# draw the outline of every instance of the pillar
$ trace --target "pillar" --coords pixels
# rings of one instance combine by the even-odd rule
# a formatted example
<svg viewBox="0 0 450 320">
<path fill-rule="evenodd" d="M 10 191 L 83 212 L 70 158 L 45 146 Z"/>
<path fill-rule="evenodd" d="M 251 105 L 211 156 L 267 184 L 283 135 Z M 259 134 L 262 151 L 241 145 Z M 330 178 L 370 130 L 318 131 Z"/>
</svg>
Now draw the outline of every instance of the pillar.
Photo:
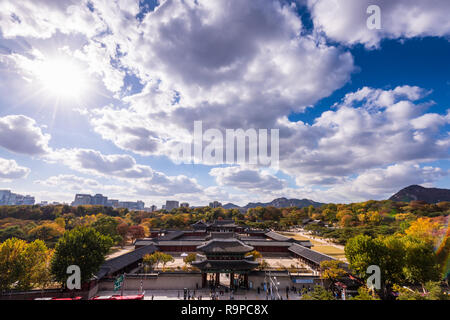
<svg viewBox="0 0 450 320">
<path fill-rule="evenodd" d="M 217 288 L 220 284 L 220 273 L 216 273 L 216 277 L 215 281 L 216 279 L 215 284 Z"/>
<path fill-rule="evenodd" d="M 234 287 L 234 273 L 230 273 L 230 289 L 233 289 Z"/>
<path fill-rule="evenodd" d="M 207 273 L 202 273 L 202 288 L 206 288 L 207 286 Z"/>
<path fill-rule="evenodd" d="M 248 273 L 244 274 L 244 287 L 247 289 L 249 289 L 249 283 L 248 274 L 246 274 Z"/>
</svg>

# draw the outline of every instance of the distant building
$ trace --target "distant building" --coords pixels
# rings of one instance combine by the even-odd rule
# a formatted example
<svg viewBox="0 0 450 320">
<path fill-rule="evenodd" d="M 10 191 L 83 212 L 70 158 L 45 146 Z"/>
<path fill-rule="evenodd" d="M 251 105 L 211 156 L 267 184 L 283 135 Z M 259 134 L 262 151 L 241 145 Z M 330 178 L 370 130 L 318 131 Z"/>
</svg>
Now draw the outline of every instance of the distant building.
<svg viewBox="0 0 450 320">
<path fill-rule="evenodd" d="M 119 206 L 119 200 L 108 199 L 107 202 L 106 206 L 116 208 L 120 207 Z"/>
<path fill-rule="evenodd" d="M 93 204 L 92 203 L 92 196 L 88 194 L 76 194 L 74 201 L 72 202 L 72 206 L 89 205 Z"/>
<path fill-rule="evenodd" d="M 166 205 L 162 205 L 162 210 L 166 210 Z"/>
<path fill-rule="evenodd" d="M 24 196 L 22 195 L 13 193 L 9 190 L 0 190 L 0 205 L 34 205 L 35 203 L 35 198 L 29 195 Z"/>
<path fill-rule="evenodd" d="M 119 202 L 118 208 L 125 208 L 131 210 L 144 210 L 145 206 L 145 203 L 141 201 L 136 201 L 138 202 Z"/>
<path fill-rule="evenodd" d="M 25 205 L 34 205 L 35 203 L 35 197 L 28 195 L 27 195 L 22 198 L 22 204 Z"/>
<path fill-rule="evenodd" d="M 116 208 L 125 208 L 131 210 L 144 210 L 145 207 L 145 203 L 141 201 L 132 202 L 126 201 L 123 202 L 118 200 L 109 199 L 101 194 L 97 194 L 93 196 L 86 194 L 77 194 L 74 201 L 72 202 L 72 206 L 89 205 L 95 205 L 106 206 Z"/>
<path fill-rule="evenodd" d="M 153 212 L 157 210 L 157 206 L 156 205 L 152 205 L 150 208 L 151 212 Z"/>
<path fill-rule="evenodd" d="M 92 197 L 92 205 L 97 205 L 106 206 L 107 204 L 108 198 L 103 196 L 102 194 L 96 194 L 96 195 Z"/>
<path fill-rule="evenodd" d="M 221 203 L 217 201 L 213 201 L 215 202 L 211 202 L 209 205 L 209 207 L 213 208 L 217 208 L 222 207 L 222 203 Z"/>
<path fill-rule="evenodd" d="M 189 204 L 190 203 L 184 202 L 180 204 L 180 207 L 189 208 Z"/>
<path fill-rule="evenodd" d="M 179 208 L 179 202 L 177 201 L 168 201 L 170 200 L 166 201 L 166 210 L 168 211 L 172 211 L 174 209 Z"/>
</svg>

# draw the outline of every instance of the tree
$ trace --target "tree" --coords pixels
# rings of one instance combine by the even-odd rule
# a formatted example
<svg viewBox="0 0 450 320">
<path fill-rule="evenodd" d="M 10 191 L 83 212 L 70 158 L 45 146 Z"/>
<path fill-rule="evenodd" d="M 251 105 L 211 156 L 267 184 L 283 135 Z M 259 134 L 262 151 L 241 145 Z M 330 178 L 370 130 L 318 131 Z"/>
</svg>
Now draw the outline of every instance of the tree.
<svg viewBox="0 0 450 320">
<path fill-rule="evenodd" d="M 320 263 L 321 275 L 323 279 L 329 280 L 333 283 L 348 273 L 345 270 L 341 268 L 341 262 L 337 260 L 327 260 Z"/>
<path fill-rule="evenodd" d="M 449 300 L 449 296 L 444 292 L 439 282 L 428 281 L 424 286 L 424 290 L 421 294 L 419 291 L 397 285 L 394 286 L 394 290 L 397 294 L 397 300 Z"/>
<path fill-rule="evenodd" d="M 45 271 L 48 266 L 48 260 L 50 253 L 43 241 L 37 240 L 31 243 L 15 238 L 11 238 L 0 244 L 0 291 L 13 289 L 28 290 L 44 282 L 50 281 L 49 276 Z"/>
<path fill-rule="evenodd" d="M 122 241 L 121 245 L 123 246 L 126 243 L 127 237 L 129 230 L 129 225 L 125 223 L 122 223 L 117 226 L 117 230 L 118 234 L 122 237 Z"/>
<path fill-rule="evenodd" d="M 304 300 L 335 300 L 335 298 L 331 292 L 327 290 L 323 287 L 319 285 L 317 285 L 312 292 L 304 294 L 301 299 Z"/>
<path fill-rule="evenodd" d="M 187 256 L 182 260 L 186 263 L 184 264 L 192 264 L 192 262 L 196 261 L 196 255 L 197 257 L 196 253 L 190 253 L 191 254 L 187 254 L 189 255 Z"/>
<path fill-rule="evenodd" d="M 54 255 L 51 264 L 52 273 L 57 281 L 65 285 L 68 276 L 67 271 L 67 267 L 71 265 L 76 265 L 80 267 L 81 271 L 81 279 L 82 283 L 88 282 L 99 269 L 101 265 L 105 260 L 105 256 L 113 244 L 111 237 L 103 235 L 98 232 L 94 229 L 89 227 L 78 227 L 78 228 L 65 232 L 56 245 Z"/>
<path fill-rule="evenodd" d="M 172 256 L 168 254 L 162 253 L 161 256 L 161 262 L 163 266 L 163 270 L 165 269 L 165 265 L 168 263 L 173 262 L 175 261 L 173 257 L 174 256 Z"/>
<path fill-rule="evenodd" d="M 371 290 L 364 286 L 358 288 L 358 295 L 355 296 L 350 298 L 350 300 L 380 300 L 380 298 L 376 295 L 374 291 Z"/>
<path fill-rule="evenodd" d="M 154 254 L 147 254 L 143 256 L 143 262 L 146 268 L 149 267 L 147 268 L 153 269 L 156 264 L 156 267 L 159 262 L 158 260 L 158 256 Z"/>
<path fill-rule="evenodd" d="M 154 265 L 157 268 L 160 263 L 164 264 L 163 265 L 163 269 L 164 269 L 166 264 L 174 261 L 174 259 L 171 255 L 161 252 L 157 251 L 152 254 L 148 254 L 143 257 L 143 263 L 153 268 Z"/>
<path fill-rule="evenodd" d="M 425 240 L 412 237 L 404 237 L 405 247 L 405 263 L 403 269 L 404 274 L 407 281 L 412 284 L 420 283 L 423 287 L 427 281 L 438 281 L 440 273 L 439 266 L 433 245 L 429 242 Z"/>
<path fill-rule="evenodd" d="M 101 215 L 92 225 L 93 228 L 97 231 L 104 235 L 108 235 L 109 236 L 114 240 L 114 243 L 119 243 L 122 239 L 118 232 L 118 227 L 119 223 L 115 218 L 107 216 Z"/>
<path fill-rule="evenodd" d="M 437 237 L 440 227 L 439 223 L 433 221 L 429 218 L 418 218 L 416 221 L 412 222 L 409 228 L 405 230 L 405 234 L 413 237 L 422 239 L 433 243 Z"/>
<path fill-rule="evenodd" d="M 255 250 L 254 250 L 250 252 L 245 255 L 247 257 L 252 256 L 254 260 L 261 259 L 263 257 L 261 253 L 259 251 Z"/>
<path fill-rule="evenodd" d="M 44 241 L 48 243 L 51 242 L 55 243 L 63 233 L 65 231 L 58 224 L 54 223 L 45 223 L 41 225 L 36 227 L 31 230 L 30 229 L 29 236 L 33 239 L 39 239 Z"/>
<path fill-rule="evenodd" d="M 129 233 L 133 241 L 136 239 L 140 238 L 144 238 L 145 236 L 145 230 L 142 226 L 134 225 L 136 226 L 131 226 L 129 229 Z"/>
</svg>

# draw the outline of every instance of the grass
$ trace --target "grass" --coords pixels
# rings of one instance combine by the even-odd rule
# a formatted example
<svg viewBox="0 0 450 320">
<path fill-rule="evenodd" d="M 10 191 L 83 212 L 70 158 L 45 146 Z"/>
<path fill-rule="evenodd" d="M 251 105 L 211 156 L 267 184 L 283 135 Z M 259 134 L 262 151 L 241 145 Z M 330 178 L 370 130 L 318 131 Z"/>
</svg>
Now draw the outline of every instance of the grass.
<svg viewBox="0 0 450 320">
<path fill-rule="evenodd" d="M 310 240 L 310 241 L 313 245 L 312 250 L 314 250 L 324 254 L 328 255 L 337 259 L 345 259 L 345 253 L 343 249 L 337 248 L 333 246 L 327 245 L 323 243 L 313 239 L 310 239 L 306 237 L 298 235 L 294 233 L 284 232 L 282 232 L 282 234 L 293 238 L 297 240 Z"/>
</svg>

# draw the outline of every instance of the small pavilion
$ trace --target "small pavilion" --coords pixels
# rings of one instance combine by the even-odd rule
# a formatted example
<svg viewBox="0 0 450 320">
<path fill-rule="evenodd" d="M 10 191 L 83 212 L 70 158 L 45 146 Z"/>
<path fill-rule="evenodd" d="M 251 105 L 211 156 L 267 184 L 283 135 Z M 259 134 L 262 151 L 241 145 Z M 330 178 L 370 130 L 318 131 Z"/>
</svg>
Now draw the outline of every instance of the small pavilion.
<svg viewBox="0 0 450 320">
<path fill-rule="evenodd" d="M 214 284 L 217 288 L 220 284 L 220 274 L 229 274 L 230 284 L 230 288 L 235 288 L 235 275 L 240 275 L 243 279 L 243 286 L 248 289 L 248 273 L 252 270 L 258 267 L 259 263 L 253 260 L 253 256 L 246 256 L 246 254 L 254 250 L 254 247 L 247 245 L 238 239 L 236 238 L 214 238 L 206 243 L 197 247 L 197 251 L 202 254 L 198 256 L 198 260 L 191 264 L 201 270 L 202 274 L 202 286 L 206 288 L 207 284 L 208 274 L 214 274 Z"/>
</svg>

